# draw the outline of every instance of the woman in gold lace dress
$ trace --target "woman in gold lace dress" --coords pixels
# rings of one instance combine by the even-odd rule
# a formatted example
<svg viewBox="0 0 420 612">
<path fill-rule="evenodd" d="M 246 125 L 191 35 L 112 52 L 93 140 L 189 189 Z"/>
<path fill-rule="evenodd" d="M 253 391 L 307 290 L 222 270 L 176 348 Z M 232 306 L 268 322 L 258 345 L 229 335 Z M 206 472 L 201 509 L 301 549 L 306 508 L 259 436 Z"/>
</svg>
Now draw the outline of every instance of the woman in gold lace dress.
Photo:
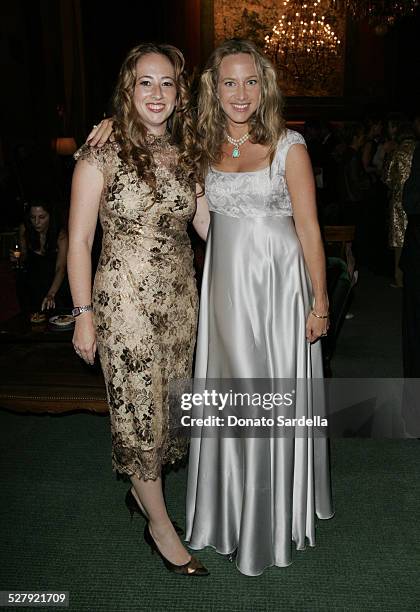
<svg viewBox="0 0 420 612">
<path fill-rule="evenodd" d="M 403 274 L 399 267 L 399 262 L 402 250 L 407 222 L 407 217 L 402 205 L 403 188 L 405 183 L 409 176 L 414 152 L 416 145 L 416 139 L 413 127 L 411 123 L 402 123 L 397 132 L 396 138 L 397 146 L 385 161 L 383 172 L 383 179 L 390 191 L 389 196 L 390 200 L 389 231 L 389 245 L 394 251 L 394 280 L 393 287 L 402 287 L 403 281 Z"/>
<path fill-rule="evenodd" d="M 186 111 L 187 89 L 183 74 L 184 60 L 179 50 L 169 45 L 142 44 L 132 50 L 123 63 L 114 97 L 116 140 L 97 150 L 85 145 L 75 154 L 78 160 L 73 180 L 70 222 L 69 277 L 77 319 L 73 341 L 77 354 L 92 364 L 97 346 L 106 383 L 111 423 L 113 469 L 129 477 L 133 486 L 126 499 L 131 511 L 135 502 L 149 520 L 145 530 L 145 539 L 161 556 L 167 568 L 183 575 L 208 575 L 207 570 L 184 548 L 168 516 L 162 492 L 161 469 L 163 464 L 174 462 L 186 453 L 186 441 L 171 437 L 168 425 L 168 384 L 170 380 L 190 377 L 196 330 L 197 300 L 192 254 L 186 224 L 192 220 L 199 233 L 205 235 L 208 219 L 206 212 L 196 208 L 195 183 L 183 149 L 189 118 Z M 90 254 L 98 213 L 103 230 L 102 252 L 91 295 L 91 271 Z"/>
</svg>

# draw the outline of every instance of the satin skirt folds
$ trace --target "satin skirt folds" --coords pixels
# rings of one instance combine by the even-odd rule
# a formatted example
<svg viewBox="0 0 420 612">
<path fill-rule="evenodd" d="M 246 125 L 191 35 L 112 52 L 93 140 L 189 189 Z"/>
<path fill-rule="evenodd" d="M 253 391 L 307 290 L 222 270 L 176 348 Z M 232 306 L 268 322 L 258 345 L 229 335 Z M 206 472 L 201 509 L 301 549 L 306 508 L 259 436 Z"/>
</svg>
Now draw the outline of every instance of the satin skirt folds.
<svg viewBox="0 0 420 612">
<path fill-rule="evenodd" d="M 207 246 L 201 298 L 195 379 L 264 378 L 312 379 L 322 377 L 322 359 L 320 342 L 310 346 L 305 337 L 306 319 L 311 306 L 311 288 L 300 243 L 296 234 L 292 217 L 233 218 L 213 213 Z M 315 516 L 324 519 L 333 517 L 329 463 L 328 440 L 310 437 L 228 438 L 220 437 L 192 437 L 190 449 L 187 500 L 187 540 L 193 550 L 212 545 L 221 554 L 228 554 L 237 549 L 237 566 L 242 573 L 253 576 L 261 574 L 265 568 L 273 565 L 286 566 L 292 562 L 292 541 L 299 550 L 315 544 Z M 310 414 L 310 406 L 302 403 L 295 408 L 300 414 Z"/>
</svg>

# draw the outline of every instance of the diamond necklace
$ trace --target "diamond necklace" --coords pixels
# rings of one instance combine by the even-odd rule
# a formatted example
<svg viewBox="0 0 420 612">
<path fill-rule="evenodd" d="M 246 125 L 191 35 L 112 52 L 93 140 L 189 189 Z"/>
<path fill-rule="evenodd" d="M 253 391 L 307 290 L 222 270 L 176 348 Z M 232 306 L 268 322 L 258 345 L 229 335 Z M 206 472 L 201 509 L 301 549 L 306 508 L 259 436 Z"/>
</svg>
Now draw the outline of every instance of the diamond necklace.
<svg viewBox="0 0 420 612">
<path fill-rule="evenodd" d="M 231 144 L 235 147 L 234 148 L 232 152 L 232 158 L 237 158 L 240 156 L 240 152 L 239 147 L 245 143 L 249 138 L 249 132 L 248 132 L 240 138 L 239 139 L 235 139 L 231 137 L 227 132 L 226 134 L 226 138 L 230 144 Z"/>
</svg>

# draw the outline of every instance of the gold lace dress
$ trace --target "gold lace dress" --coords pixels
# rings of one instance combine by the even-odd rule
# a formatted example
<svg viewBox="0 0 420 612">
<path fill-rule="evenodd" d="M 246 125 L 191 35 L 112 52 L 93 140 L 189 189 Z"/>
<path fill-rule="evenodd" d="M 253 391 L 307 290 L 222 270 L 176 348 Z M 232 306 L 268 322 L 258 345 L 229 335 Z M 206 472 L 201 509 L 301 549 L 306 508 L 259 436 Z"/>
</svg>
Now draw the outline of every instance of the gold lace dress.
<svg viewBox="0 0 420 612">
<path fill-rule="evenodd" d="M 193 265 L 193 256 L 187 231 L 187 224 L 195 213 L 195 188 L 177 165 L 177 148 L 169 142 L 169 136 L 157 137 L 149 135 L 149 141 L 156 167 L 156 195 L 151 195 L 149 186 L 119 158 L 119 144 L 109 143 L 100 149 L 83 146 L 74 157 L 85 160 L 99 169 L 104 177 L 104 187 L 100 203 L 99 216 L 103 231 L 102 251 L 93 286 L 94 317 L 99 355 L 106 383 L 112 433 L 112 467 L 120 474 L 135 475 L 144 480 L 158 478 L 163 463 L 173 463 L 184 456 L 187 449 L 186 440 L 172 437 L 169 430 L 168 383 L 171 379 L 189 378 L 191 374 L 193 351 L 195 345 L 198 300 Z"/>
<path fill-rule="evenodd" d="M 398 147 L 394 150 L 385 164 L 383 175 L 384 181 L 390 190 L 389 247 L 400 248 L 403 246 L 406 227 L 407 225 L 407 217 L 402 205 L 403 192 L 405 183 L 410 174 L 412 161 L 416 144 L 415 139 L 408 139 L 400 143 Z"/>
</svg>

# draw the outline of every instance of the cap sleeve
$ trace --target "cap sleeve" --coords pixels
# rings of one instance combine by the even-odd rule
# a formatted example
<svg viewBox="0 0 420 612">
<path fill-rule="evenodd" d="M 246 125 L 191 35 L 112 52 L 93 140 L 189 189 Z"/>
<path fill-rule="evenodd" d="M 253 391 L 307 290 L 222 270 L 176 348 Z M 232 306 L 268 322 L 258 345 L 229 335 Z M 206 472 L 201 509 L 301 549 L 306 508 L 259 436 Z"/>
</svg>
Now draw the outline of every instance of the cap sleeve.
<svg viewBox="0 0 420 612">
<path fill-rule="evenodd" d="M 297 144 L 303 144 L 306 148 L 306 143 L 304 137 L 300 133 L 293 130 L 289 130 L 287 129 L 284 134 L 280 139 L 278 144 L 276 156 L 280 171 L 283 176 L 285 173 L 285 165 L 288 151 L 292 145 Z"/>
<path fill-rule="evenodd" d="M 76 161 L 83 160 L 94 166 L 98 169 L 104 174 L 105 172 L 105 167 L 109 161 L 109 147 L 106 145 L 101 148 L 96 147 L 92 147 L 87 144 L 84 144 L 75 152 L 73 156 Z"/>
</svg>

